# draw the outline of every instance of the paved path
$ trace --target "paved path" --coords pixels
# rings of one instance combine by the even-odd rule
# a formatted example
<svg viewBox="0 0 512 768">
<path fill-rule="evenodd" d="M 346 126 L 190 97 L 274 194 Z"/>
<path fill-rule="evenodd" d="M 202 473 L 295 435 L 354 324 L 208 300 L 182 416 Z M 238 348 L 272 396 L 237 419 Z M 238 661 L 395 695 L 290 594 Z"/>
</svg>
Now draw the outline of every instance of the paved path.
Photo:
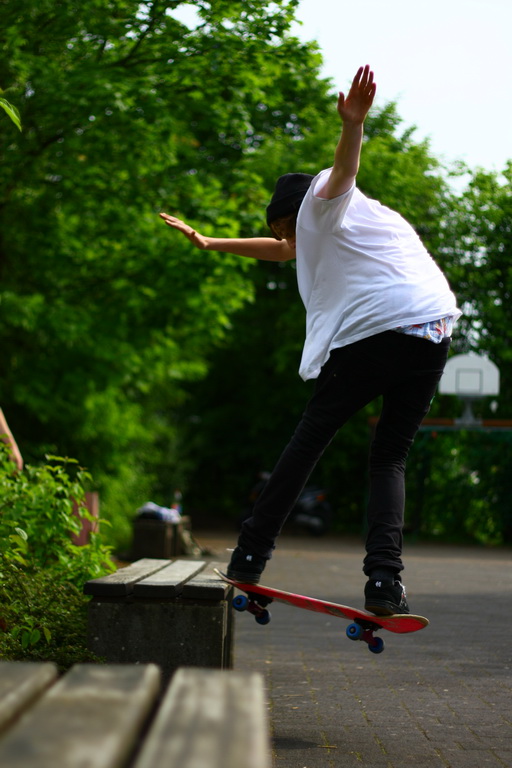
<svg viewBox="0 0 512 768">
<path fill-rule="evenodd" d="M 344 636 L 346 622 L 279 604 L 274 605 L 272 622 L 266 627 L 258 626 L 247 612 L 236 617 L 235 668 L 260 671 L 265 676 L 271 720 L 274 768 L 408 768 L 415 765 L 436 768 L 512 768 L 512 551 L 413 545 L 406 547 L 404 579 L 412 612 L 428 616 L 432 624 L 419 633 L 401 636 L 383 632 L 387 650 L 378 657 L 368 652 L 366 644 L 351 642 Z M 334 538 L 315 539 L 283 535 L 262 583 L 360 607 L 365 579 L 361 570 L 362 544 Z M 236 536 L 197 535 L 223 557 L 227 546 L 232 546 Z"/>
</svg>

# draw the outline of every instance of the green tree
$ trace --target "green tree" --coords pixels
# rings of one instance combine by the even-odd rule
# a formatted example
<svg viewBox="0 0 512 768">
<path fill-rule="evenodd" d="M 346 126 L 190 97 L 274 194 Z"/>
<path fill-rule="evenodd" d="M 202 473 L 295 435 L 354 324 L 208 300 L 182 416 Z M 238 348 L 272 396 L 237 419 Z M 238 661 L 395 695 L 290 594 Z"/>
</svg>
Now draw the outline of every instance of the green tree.
<svg viewBox="0 0 512 768">
<path fill-rule="evenodd" d="M 280 0 L 268 6 L 259 2 L 194 2 L 200 18 L 197 27 L 189 30 L 173 15 L 181 2 L 119 0 L 82 6 L 74 0 L 8 0 L 2 4 L 0 81 L 20 106 L 25 132 L 15 136 L 7 120 L 0 123 L 0 339 L 3 357 L 0 398 L 25 455 L 34 460 L 46 452 L 74 455 L 89 468 L 102 489 L 105 511 L 110 517 L 112 505 L 130 510 L 156 488 L 166 495 L 185 471 L 180 463 L 174 417 L 184 398 L 183 382 L 204 376 L 209 351 L 229 333 L 232 314 L 253 296 L 250 265 L 234 258 L 199 254 L 182 242 L 172 239 L 156 215 L 161 208 L 177 211 L 208 228 L 234 235 L 253 228 L 268 192 L 261 175 L 243 160 L 256 154 L 268 136 L 279 134 L 292 139 L 307 128 L 313 102 L 322 107 L 327 101 L 327 85 L 317 77 L 320 58 L 315 48 L 286 35 L 297 1 Z"/>
<path fill-rule="evenodd" d="M 474 408 L 480 417 L 512 419 L 511 325 L 512 321 L 512 163 L 508 162 L 502 174 L 478 169 L 473 171 L 466 189 L 452 201 L 444 218 L 445 241 L 443 247 L 443 256 L 451 281 L 455 286 L 464 315 L 459 322 L 454 347 L 457 352 L 475 351 L 488 355 L 500 369 L 500 396 L 493 401 L 498 407 L 497 411 L 491 410 L 493 399 L 487 398 Z M 511 432 L 486 432 L 477 431 L 446 436 L 437 443 L 447 445 L 455 475 L 453 484 L 447 480 L 442 467 L 433 468 L 439 489 L 444 489 L 444 502 L 439 496 L 435 502 L 429 496 L 428 505 L 441 527 L 449 528 L 452 534 L 463 531 L 480 541 L 512 543 L 512 519 L 510 510 L 512 446 Z M 452 408 L 460 410 L 460 404 L 453 399 Z"/>
<path fill-rule="evenodd" d="M 445 227 L 451 231 L 451 243 L 444 249 L 451 279 L 457 284 L 459 297 L 465 311 L 460 323 L 461 335 L 465 340 L 465 348 L 485 352 L 501 368 L 501 399 L 507 409 L 512 393 L 512 372 L 509 364 L 512 359 L 509 330 L 512 318 L 512 162 L 508 162 L 502 174 L 480 170 L 473 172 L 467 188 L 454 203 Z M 512 413 L 503 413 L 504 417 L 512 417 Z"/>
<path fill-rule="evenodd" d="M 512 515 L 510 505 L 511 482 L 510 477 L 510 459 L 512 455 L 512 431 L 461 430 L 449 432 L 424 429 L 418 436 L 413 447 L 409 461 L 410 469 L 408 480 L 407 530 L 423 537 L 462 542 L 477 542 L 485 545 L 512 543 Z"/>
</svg>

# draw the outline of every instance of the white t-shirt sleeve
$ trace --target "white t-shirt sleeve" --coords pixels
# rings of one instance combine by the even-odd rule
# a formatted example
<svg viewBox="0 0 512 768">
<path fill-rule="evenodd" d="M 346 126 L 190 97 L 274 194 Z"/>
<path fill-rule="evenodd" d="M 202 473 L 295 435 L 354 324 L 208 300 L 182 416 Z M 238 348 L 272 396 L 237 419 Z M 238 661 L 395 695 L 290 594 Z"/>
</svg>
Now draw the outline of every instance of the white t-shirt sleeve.
<svg viewBox="0 0 512 768">
<path fill-rule="evenodd" d="M 344 194 L 334 198 L 328 199 L 319 196 L 329 177 L 332 169 L 323 170 L 314 180 L 308 193 L 309 200 L 308 205 L 303 207 L 300 216 L 300 226 L 308 230 L 318 232 L 333 232 L 341 226 L 345 214 L 355 190 L 355 184 Z"/>
</svg>

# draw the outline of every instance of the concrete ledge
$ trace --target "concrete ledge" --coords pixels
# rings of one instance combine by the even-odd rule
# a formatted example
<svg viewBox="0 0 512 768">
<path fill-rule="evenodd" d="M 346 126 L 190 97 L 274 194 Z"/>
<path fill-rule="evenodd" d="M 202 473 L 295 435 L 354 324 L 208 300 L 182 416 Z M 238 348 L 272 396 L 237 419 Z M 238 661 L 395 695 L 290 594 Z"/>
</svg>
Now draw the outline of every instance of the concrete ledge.
<svg viewBox="0 0 512 768">
<path fill-rule="evenodd" d="M 223 564 L 189 560 L 168 561 L 143 559 L 109 576 L 88 582 L 84 591 L 93 596 L 89 609 L 88 645 L 91 650 L 111 663 L 154 663 L 160 666 L 165 682 L 179 666 L 192 666 L 223 669 L 232 667 L 233 647 L 233 610 L 231 604 L 233 589 L 222 582 L 213 571 L 214 567 L 223 568 Z"/>
</svg>

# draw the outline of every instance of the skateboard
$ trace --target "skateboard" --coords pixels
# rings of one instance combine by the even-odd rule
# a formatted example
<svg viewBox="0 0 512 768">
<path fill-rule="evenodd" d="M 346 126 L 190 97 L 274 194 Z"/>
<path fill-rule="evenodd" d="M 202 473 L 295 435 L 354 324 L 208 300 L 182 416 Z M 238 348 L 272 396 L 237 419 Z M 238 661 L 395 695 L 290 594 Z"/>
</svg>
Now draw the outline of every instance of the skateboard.
<svg viewBox="0 0 512 768">
<path fill-rule="evenodd" d="M 370 651 L 376 654 L 381 653 L 385 647 L 383 639 L 374 636 L 374 632 L 382 629 L 401 634 L 419 631 L 428 625 L 429 621 L 425 617 L 409 614 L 396 614 L 388 616 L 377 616 L 366 611 L 323 600 L 296 594 L 257 584 L 247 584 L 233 580 L 215 568 L 219 578 L 247 594 L 236 596 L 233 600 L 233 607 L 238 611 L 247 611 L 254 615 L 258 624 L 264 625 L 269 623 L 271 615 L 267 607 L 273 600 L 315 612 L 322 613 L 346 619 L 351 622 L 345 631 L 348 639 L 366 642 Z"/>
</svg>

